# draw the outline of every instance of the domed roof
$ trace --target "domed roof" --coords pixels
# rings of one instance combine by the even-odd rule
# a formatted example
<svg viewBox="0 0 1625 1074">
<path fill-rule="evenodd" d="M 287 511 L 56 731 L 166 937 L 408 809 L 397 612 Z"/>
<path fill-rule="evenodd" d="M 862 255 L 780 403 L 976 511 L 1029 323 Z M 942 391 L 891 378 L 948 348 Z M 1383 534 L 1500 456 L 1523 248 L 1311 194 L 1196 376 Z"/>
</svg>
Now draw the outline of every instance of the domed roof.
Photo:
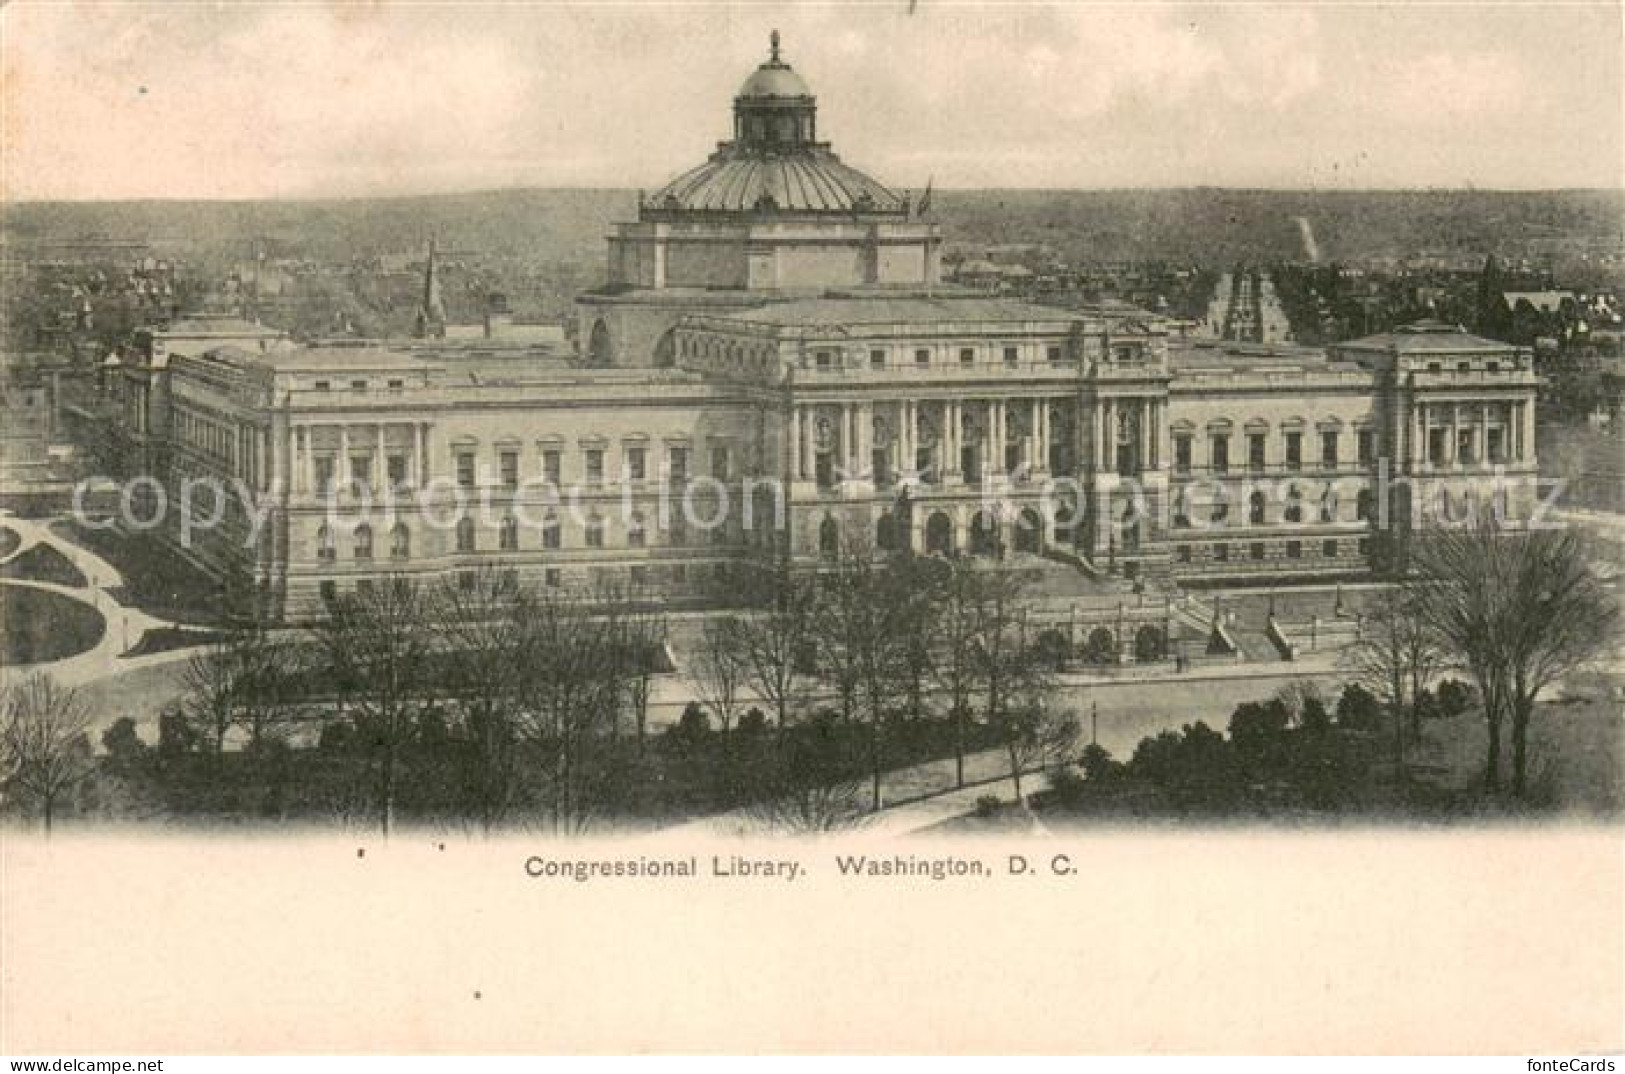
<svg viewBox="0 0 1625 1074">
<path fill-rule="evenodd" d="M 811 97 L 811 92 L 805 81 L 789 66 L 775 61 L 763 64 L 744 81 L 737 96 L 744 98 L 777 97 Z"/>
<path fill-rule="evenodd" d="M 779 34 L 772 32 L 770 58 L 747 78 L 734 102 L 735 140 L 721 143 L 707 162 L 679 176 L 641 204 L 642 213 L 785 213 L 906 214 L 907 202 L 878 182 L 846 164 L 816 135 L 816 104 L 806 83 L 780 57 Z"/>
<path fill-rule="evenodd" d="M 770 57 L 742 83 L 737 98 L 784 98 L 811 97 L 811 92 L 804 80 L 780 58 L 780 33 L 775 29 L 770 34 Z"/>
<path fill-rule="evenodd" d="M 786 212 L 904 212 L 903 199 L 875 180 L 846 164 L 828 150 L 811 149 L 779 155 L 761 155 L 720 152 L 704 164 L 678 177 L 647 200 L 650 209 L 707 212 L 779 211 Z"/>
</svg>

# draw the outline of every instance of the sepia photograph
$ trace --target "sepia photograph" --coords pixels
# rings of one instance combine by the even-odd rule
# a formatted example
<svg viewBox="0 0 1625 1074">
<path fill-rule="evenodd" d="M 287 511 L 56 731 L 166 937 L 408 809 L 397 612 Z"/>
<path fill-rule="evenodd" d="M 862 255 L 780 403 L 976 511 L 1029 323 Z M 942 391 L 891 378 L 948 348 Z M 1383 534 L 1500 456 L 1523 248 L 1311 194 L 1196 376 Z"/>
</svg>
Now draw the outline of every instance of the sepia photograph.
<svg viewBox="0 0 1625 1074">
<path fill-rule="evenodd" d="M 1569 1056 L 1586 1071 L 1625 1048 L 1625 397 L 1625 16 L 1619 3 L 400 3 L 11 2 L 0 17 L 0 1054 L 46 1060 L 212 1056 L 615 1053 Z"/>
</svg>

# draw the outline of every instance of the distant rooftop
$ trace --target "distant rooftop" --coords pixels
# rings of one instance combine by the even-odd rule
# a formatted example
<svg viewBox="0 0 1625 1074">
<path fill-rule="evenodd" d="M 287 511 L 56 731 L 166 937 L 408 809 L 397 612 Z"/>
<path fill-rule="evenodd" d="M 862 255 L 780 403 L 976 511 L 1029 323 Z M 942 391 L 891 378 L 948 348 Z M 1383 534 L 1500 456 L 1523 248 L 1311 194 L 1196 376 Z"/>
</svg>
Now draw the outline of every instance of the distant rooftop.
<svg viewBox="0 0 1625 1074">
<path fill-rule="evenodd" d="M 877 295 L 873 297 L 839 297 L 800 299 L 770 303 L 762 307 L 723 314 L 731 319 L 783 326 L 829 326 L 972 321 L 1019 323 L 1038 322 L 1077 322 L 1085 319 L 1082 313 L 1010 299 L 979 297 L 927 297 L 919 295 L 890 297 Z"/>
<path fill-rule="evenodd" d="M 1438 321 L 1428 320 L 1397 328 L 1392 331 L 1336 344 L 1337 350 L 1359 350 L 1401 354 L 1479 352 L 1490 350 L 1513 351 L 1517 349 L 1513 345 L 1472 335 L 1461 326 Z"/>
</svg>

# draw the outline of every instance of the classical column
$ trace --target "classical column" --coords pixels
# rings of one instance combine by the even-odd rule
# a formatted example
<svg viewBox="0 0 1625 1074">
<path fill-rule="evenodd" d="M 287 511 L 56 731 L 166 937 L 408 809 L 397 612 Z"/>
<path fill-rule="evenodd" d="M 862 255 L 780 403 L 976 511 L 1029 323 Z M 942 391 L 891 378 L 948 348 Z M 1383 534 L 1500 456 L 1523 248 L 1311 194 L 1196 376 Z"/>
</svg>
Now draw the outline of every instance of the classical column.
<svg viewBox="0 0 1625 1074">
<path fill-rule="evenodd" d="M 1103 471 L 1112 471 L 1115 467 L 1115 461 L 1113 457 L 1115 444 L 1115 408 L 1113 400 L 1103 400 L 1102 409 L 1100 466 Z"/>
<path fill-rule="evenodd" d="M 284 480 L 282 469 L 282 444 L 287 432 L 284 414 L 273 413 L 270 426 L 267 432 L 267 451 L 269 466 L 269 488 L 273 491 L 277 491 Z"/>
<path fill-rule="evenodd" d="M 1533 400 L 1526 400 L 1521 404 L 1523 435 L 1522 444 L 1524 453 L 1523 458 L 1526 462 L 1535 459 L 1536 433 L 1534 405 Z"/>
<path fill-rule="evenodd" d="M 856 406 L 857 438 L 857 449 L 856 472 L 858 475 L 869 474 L 872 481 L 873 456 L 874 410 L 872 402 L 865 401 Z"/>
<path fill-rule="evenodd" d="M 301 441 L 303 457 L 304 491 L 313 494 L 317 492 L 314 446 L 314 440 L 313 436 L 315 425 L 304 425 L 302 429 Z"/>
<path fill-rule="evenodd" d="M 376 446 L 372 461 L 372 481 L 375 493 L 384 489 L 388 479 L 388 472 L 385 457 L 386 444 L 385 435 L 385 424 L 380 422 L 376 427 Z"/>
<path fill-rule="evenodd" d="M 788 461 L 788 475 L 791 480 L 799 480 L 801 471 L 801 416 L 799 407 L 792 405 L 784 434 L 787 440 L 786 457 Z"/>
</svg>

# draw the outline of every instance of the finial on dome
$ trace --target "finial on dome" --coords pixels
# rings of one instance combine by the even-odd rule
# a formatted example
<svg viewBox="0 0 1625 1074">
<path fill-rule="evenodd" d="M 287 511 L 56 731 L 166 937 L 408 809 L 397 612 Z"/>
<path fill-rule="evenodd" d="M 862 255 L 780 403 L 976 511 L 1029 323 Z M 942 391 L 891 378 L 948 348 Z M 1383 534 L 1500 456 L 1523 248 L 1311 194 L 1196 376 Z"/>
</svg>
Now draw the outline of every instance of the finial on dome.
<svg viewBox="0 0 1625 1074">
<path fill-rule="evenodd" d="M 777 29 L 773 29 L 770 34 L 770 63 L 776 64 L 780 62 L 780 35 Z"/>
</svg>

